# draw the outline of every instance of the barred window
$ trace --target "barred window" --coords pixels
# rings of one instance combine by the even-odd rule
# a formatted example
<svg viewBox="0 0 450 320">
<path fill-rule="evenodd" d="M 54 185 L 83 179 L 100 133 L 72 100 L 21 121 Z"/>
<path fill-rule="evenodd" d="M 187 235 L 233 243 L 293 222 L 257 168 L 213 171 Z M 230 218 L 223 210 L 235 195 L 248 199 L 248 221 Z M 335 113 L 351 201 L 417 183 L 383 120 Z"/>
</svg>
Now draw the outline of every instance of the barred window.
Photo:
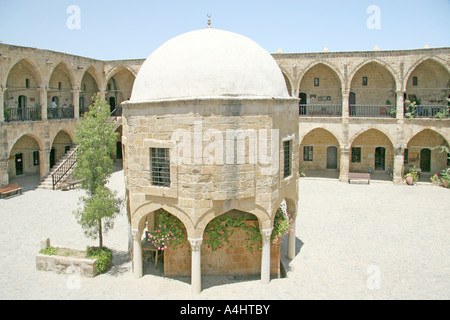
<svg viewBox="0 0 450 320">
<path fill-rule="evenodd" d="M 351 162 L 354 163 L 360 163 L 361 161 L 361 148 L 359 147 L 354 147 L 353 149 L 352 147 Z"/>
<path fill-rule="evenodd" d="M 152 181 L 152 185 L 157 186 L 166 187 L 170 187 L 170 163 L 169 148 L 151 148 L 151 167 Z"/>
<path fill-rule="evenodd" d="M 306 161 L 313 161 L 313 147 L 311 146 L 306 146 L 304 147 L 304 151 L 303 160 Z"/>
<path fill-rule="evenodd" d="M 291 175 L 291 141 L 285 141 L 283 142 L 284 158 L 284 178 L 285 178 Z"/>
</svg>

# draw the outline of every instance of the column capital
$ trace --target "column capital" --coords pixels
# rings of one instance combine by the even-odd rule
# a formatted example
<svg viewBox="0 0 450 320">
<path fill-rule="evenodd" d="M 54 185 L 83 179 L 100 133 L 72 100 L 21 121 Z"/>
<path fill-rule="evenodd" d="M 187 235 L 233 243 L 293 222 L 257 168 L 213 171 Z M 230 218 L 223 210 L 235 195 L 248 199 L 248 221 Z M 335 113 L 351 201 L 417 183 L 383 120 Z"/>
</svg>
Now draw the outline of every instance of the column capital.
<svg viewBox="0 0 450 320">
<path fill-rule="evenodd" d="M 270 229 L 262 229 L 261 232 L 263 243 L 265 243 L 270 242 L 271 238 L 271 233 L 272 235 L 273 228 L 268 228 Z"/>
<path fill-rule="evenodd" d="M 195 252 L 196 252 L 200 251 L 203 239 L 201 238 L 194 239 L 192 238 L 188 238 L 189 243 L 190 241 L 192 251 Z"/>
</svg>

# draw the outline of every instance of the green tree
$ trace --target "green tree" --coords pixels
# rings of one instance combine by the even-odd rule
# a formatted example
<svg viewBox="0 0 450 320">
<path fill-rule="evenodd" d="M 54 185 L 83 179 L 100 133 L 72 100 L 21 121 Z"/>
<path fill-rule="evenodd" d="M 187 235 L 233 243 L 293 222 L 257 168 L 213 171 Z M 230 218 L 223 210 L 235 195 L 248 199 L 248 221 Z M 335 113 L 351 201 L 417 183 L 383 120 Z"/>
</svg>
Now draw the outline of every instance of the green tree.
<svg viewBox="0 0 450 320">
<path fill-rule="evenodd" d="M 83 208 L 78 208 L 74 213 L 78 222 L 82 227 L 86 236 L 90 238 L 99 240 L 99 248 L 103 248 L 103 232 L 107 232 L 114 227 L 114 220 L 120 212 L 122 201 L 117 198 L 117 192 L 112 191 L 106 187 L 109 178 L 113 172 L 114 168 L 114 163 L 111 157 L 116 143 L 118 134 L 113 131 L 114 124 L 110 119 L 110 115 L 109 108 L 105 100 L 100 96 L 96 96 L 93 103 L 78 124 L 75 135 L 75 142 L 79 145 L 77 157 L 77 165 L 74 171 L 74 176 L 81 180 L 80 187 L 86 192 L 86 196 L 79 198 Z"/>
</svg>

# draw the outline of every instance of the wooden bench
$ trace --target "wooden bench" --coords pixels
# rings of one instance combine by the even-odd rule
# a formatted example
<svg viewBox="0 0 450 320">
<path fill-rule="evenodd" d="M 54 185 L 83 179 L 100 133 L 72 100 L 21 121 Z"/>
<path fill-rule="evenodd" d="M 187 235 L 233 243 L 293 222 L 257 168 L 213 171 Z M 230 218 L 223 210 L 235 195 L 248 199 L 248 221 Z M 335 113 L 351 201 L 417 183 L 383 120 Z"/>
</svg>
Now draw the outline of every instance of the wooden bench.
<svg viewBox="0 0 450 320">
<path fill-rule="evenodd" d="M 74 189 L 76 185 L 80 183 L 82 181 L 80 180 L 73 180 L 75 181 L 71 181 L 67 182 L 67 183 L 69 187 L 69 189 Z"/>
<path fill-rule="evenodd" d="M 370 173 L 349 173 L 349 183 L 351 183 L 351 181 L 367 181 L 367 184 L 370 184 Z"/>
<path fill-rule="evenodd" d="M 22 194 L 22 192 L 23 188 L 20 188 L 16 182 L 15 184 L 13 184 L 0 188 L 0 197 L 2 198 L 6 198 L 9 196 L 13 195 Z"/>
</svg>

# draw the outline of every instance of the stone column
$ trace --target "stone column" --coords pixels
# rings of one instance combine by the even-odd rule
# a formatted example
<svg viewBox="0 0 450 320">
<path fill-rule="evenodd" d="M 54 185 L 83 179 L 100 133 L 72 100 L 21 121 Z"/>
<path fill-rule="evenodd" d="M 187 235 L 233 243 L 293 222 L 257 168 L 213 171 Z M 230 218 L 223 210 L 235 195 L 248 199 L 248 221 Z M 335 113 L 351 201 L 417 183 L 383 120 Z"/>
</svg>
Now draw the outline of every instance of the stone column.
<svg viewBox="0 0 450 320">
<path fill-rule="evenodd" d="M 202 240 L 201 238 L 197 239 L 193 239 L 189 238 L 189 241 L 191 245 L 191 287 L 192 293 L 197 294 L 201 294 L 201 248 Z"/>
<path fill-rule="evenodd" d="M 9 184 L 9 179 L 7 167 L 8 165 L 8 158 L 7 157 L 1 158 L 0 159 L 0 188 Z"/>
<path fill-rule="evenodd" d="M 401 148 L 395 148 L 394 151 L 394 158 L 393 179 L 393 183 L 398 185 L 403 183 L 402 180 L 402 170 L 404 163 L 404 148 L 399 147 Z"/>
<path fill-rule="evenodd" d="M 396 105 L 396 118 L 399 119 L 403 119 L 404 117 L 404 95 L 405 91 L 396 91 L 397 98 Z"/>
<path fill-rule="evenodd" d="M 48 108 L 48 102 L 47 104 L 48 98 L 48 92 L 46 87 L 42 87 L 44 88 L 40 88 L 40 95 L 41 113 L 41 119 L 43 120 L 47 120 L 48 118 L 47 114 Z"/>
<path fill-rule="evenodd" d="M 348 119 L 349 117 L 349 98 L 350 92 L 347 90 L 342 90 L 342 116 L 344 119 Z"/>
<path fill-rule="evenodd" d="M 4 91 L 6 91 L 6 88 L 1 87 L 0 90 L 0 123 L 4 122 L 5 121 L 4 116 Z"/>
<path fill-rule="evenodd" d="M 339 181 L 342 182 L 348 182 L 349 169 L 350 165 L 350 152 L 351 152 L 349 148 L 343 148 L 339 151 L 341 152 L 340 157 L 340 170 Z"/>
<path fill-rule="evenodd" d="M 39 158 L 40 176 L 41 180 L 43 179 L 49 174 L 50 170 L 49 165 L 50 167 L 50 158 L 49 160 L 50 154 L 50 150 L 48 149 L 44 149 L 39 151 Z"/>
<path fill-rule="evenodd" d="M 295 217 L 290 225 L 290 230 L 288 234 L 288 250 L 287 255 L 288 259 L 294 259 L 295 255 L 296 244 L 294 243 L 296 242 L 295 229 L 296 221 L 298 213 L 298 204 L 297 206 L 297 213 Z"/>
<path fill-rule="evenodd" d="M 72 103 L 74 107 L 73 106 L 74 116 L 75 119 L 79 119 L 80 112 L 79 99 L 80 90 L 76 89 L 71 91 L 73 96 L 73 101 Z"/>
<path fill-rule="evenodd" d="M 138 279 L 142 277 L 143 275 L 143 264 L 141 236 L 138 230 L 134 229 L 132 230 L 133 240 L 133 272 L 134 278 Z"/>
<path fill-rule="evenodd" d="M 261 282 L 264 284 L 269 284 L 270 282 L 270 261 L 271 241 L 272 228 L 268 229 L 263 229 L 261 230 L 262 238 L 262 246 L 261 267 Z"/>
</svg>

